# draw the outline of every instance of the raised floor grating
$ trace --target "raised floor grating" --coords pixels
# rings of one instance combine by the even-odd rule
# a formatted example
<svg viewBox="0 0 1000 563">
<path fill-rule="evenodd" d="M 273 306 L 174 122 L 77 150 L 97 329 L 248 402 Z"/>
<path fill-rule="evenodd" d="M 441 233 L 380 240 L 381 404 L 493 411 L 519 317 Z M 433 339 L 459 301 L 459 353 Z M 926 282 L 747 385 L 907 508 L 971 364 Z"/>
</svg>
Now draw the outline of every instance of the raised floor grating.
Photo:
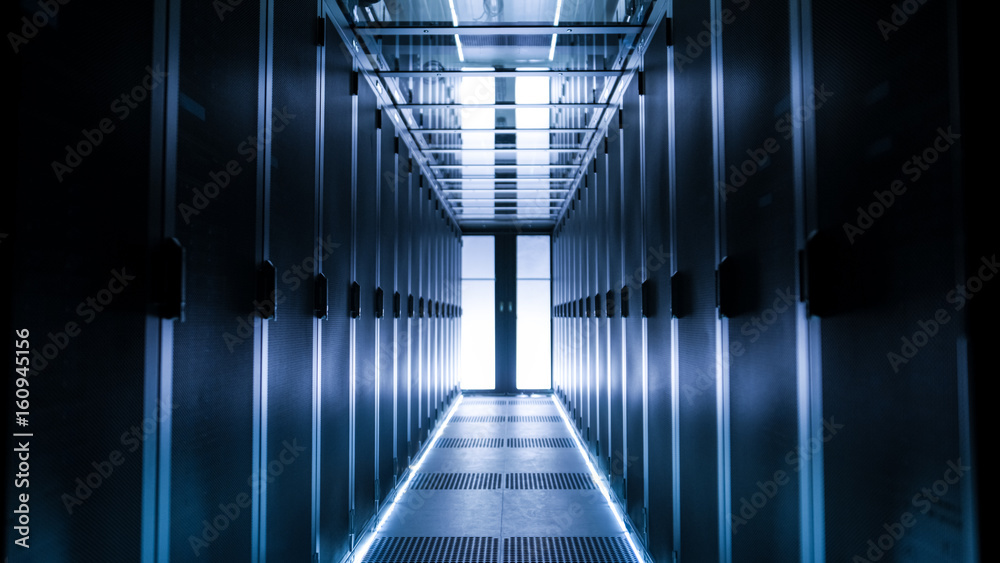
<svg viewBox="0 0 1000 563">
<path fill-rule="evenodd" d="M 536 416 L 529 415 L 525 416 L 508 416 L 508 422 L 561 422 L 562 419 L 558 416 L 548 416 L 538 415 Z"/>
<path fill-rule="evenodd" d="M 462 401 L 462 405 L 503 405 L 507 404 L 507 401 L 503 399 L 465 399 Z"/>
<path fill-rule="evenodd" d="M 595 486 L 589 474 L 585 473 L 508 473 L 506 477 L 506 489 L 594 489 Z"/>
<path fill-rule="evenodd" d="M 506 417 L 504 416 L 453 416 L 450 420 L 450 422 L 457 423 L 481 423 L 504 422 Z"/>
<path fill-rule="evenodd" d="M 499 539 L 494 537 L 381 537 L 375 539 L 362 563 L 497 563 L 498 555 Z"/>
<path fill-rule="evenodd" d="M 548 405 L 552 403 L 551 399 L 547 398 L 538 398 L 534 399 L 516 399 L 508 401 L 508 404 L 513 405 L 532 405 L 536 406 L 543 405 Z"/>
<path fill-rule="evenodd" d="M 574 447 L 573 440 L 568 438 L 507 438 L 507 447 L 514 448 L 570 448 Z"/>
<path fill-rule="evenodd" d="M 503 563 L 639 563 L 626 540 L 621 537 L 512 537 L 504 539 L 504 552 Z"/>
<path fill-rule="evenodd" d="M 436 444 L 438 447 L 449 448 L 503 448 L 503 438 L 439 438 Z"/>
<path fill-rule="evenodd" d="M 501 489 L 501 473 L 417 473 L 410 484 L 410 489 Z"/>
</svg>

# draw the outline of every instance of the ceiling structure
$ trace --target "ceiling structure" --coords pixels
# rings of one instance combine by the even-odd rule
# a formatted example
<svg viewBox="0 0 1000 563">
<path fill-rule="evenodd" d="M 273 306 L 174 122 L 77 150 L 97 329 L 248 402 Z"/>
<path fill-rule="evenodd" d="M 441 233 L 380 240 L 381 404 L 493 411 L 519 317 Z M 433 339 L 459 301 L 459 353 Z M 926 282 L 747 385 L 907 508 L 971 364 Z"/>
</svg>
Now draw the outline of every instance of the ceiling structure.
<svg viewBox="0 0 1000 563">
<path fill-rule="evenodd" d="M 636 71 L 647 42 L 666 13 L 666 0 L 345 0 L 327 0 L 336 3 L 334 22 L 364 75 L 376 91 L 412 156 L 445 204 L 445 210 L 463 230 L 550 230 L 561 219 L 578 189 L 592 156 L 602 144 L 609 121 L 617 116 L 622 93 Z"/>
</svg>

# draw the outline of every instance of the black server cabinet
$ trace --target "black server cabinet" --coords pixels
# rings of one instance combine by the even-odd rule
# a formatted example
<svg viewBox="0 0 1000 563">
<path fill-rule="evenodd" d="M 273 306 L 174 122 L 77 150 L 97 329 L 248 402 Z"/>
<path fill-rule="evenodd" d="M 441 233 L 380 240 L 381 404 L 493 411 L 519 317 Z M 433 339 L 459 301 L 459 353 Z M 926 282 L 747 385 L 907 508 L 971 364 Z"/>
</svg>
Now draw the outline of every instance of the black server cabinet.
<svg viewBox="0 0 1000 563">
<path fill-rule="evenodd" d="M 611 488 L 618 501 L 624 505 L 625 454 L 624 393 L 624 355 L 623 336 L 624 328 L 623 307 L 627 305 L 624 301 L 622 289 L 623 273 L 623 177 L 622 130 L 617 120 L 613 119 L 608 128 L 608 204 L 609 226 L 608 232 L 610 300 L 614 310 L 609 323 L 609 335 L 610 383 L 609 388 L 610 410 L 610 433 L 607 453 Z"/>
<path fill-rule="evenodd" d="M 976 471 L 969 457 L 968 392 L 964 344 L 967 312 L 980 296 L 992 292 L 990 254 L 967 256 L 963 265 L 960 215 L 962 202 L 961 152 L 965 141 L 958 111 L 956 32 L 957 2 L 856 5 L 850 18 L 831 1 L 813 4 L 812 34 L 816 109 L 812 112 L 815 138 L 813 230 L 809 253 L 809 306 L 821 333 L 817 343 L 822 376 L 823 457 L 826 560 L 856 557 L 945 561 L 973 561 L 976 548 L 973 481 Z M 846 58 L 842 46 L 851 45 L 852 56 Z M 896 537 L 885 536 L 888 529 L 896 530 Z"/>
<path fill-rule="evenodd" d="M 441 274 L 441 245 L 439 203 L 432 193 L 432 197 L 428 204 L 431 219 L 428 223 L 429 231 L 429 258 L 428 325 L 429 329 L 428 384 L 428 409 L 427 413 L 428 421 L 427 427 L 429 432 L 433 431 L 436 424 L 437 413 L 439 408 L 441 372 L 440 368 L 441 352 L 441 323 L 438 316 L 441 300 L 440 284 Z"/>
<path fill-rule="evenodd" d="M 382 113 L 380 137 L 380 162 L 377 189 L 379 196 L 379 246 L 378 253 L 379 267 L 376 312 L 379 329 L 378 358 L 379 363 L 378 394 L 378 465 L 377 470 L 378 488 L 377 493 L 380 500 L 385 499 L 394 487 L 395 404 L 396 377 L 396 324 L 393 311 L 393 300 L 396 289 L 396 266 L 398 259 L 396 252 L 396 241 L 398 221 L 396 200 L 398 192 L 395 181 L 397 172 L 396 153 L 398 142 L 393 124 L 383 109 Z"/>
<path fill-rule="evenodd" d="M 675 210 L 670 206 L 671 182 L 669 134 L 670 98 L 670 51 L 666 45 L 668 22 L 663 22 L 654 36 L 645 54 L 643 64 L 645 96 L 645 181 L 644 264 L 646 272 L 640 308 L 646 323 L 647 337 L 647 425 L 648 439 L 645 459 L 648 469 L 647 548 L 656 561 L 670 561 L 674 548 L 673 534 L 674 524 L 673 451 L 675 426 L 672 358 L 673 352 L 673 323 L 670 306 L 673 243 L 671 217 Z"/>
<path fill-rule="evenodd" d="M 412 236 L 412 177 L 410 170 L 409 150 L 406 144 L 400 142 L 395 183 L 398 222 L 396 239 L 397 245 L 396 296 L 398 303 L 396 362 L 397 376 L 397 415 L 396 476 L 401 476 L 408 466 L 410 457 L 409 443 L 412 430 L 410 412 L 412 408 L 412 321 L 410 311 L 412 288 L 412 264 L 411 255 L 413 251 Z"/>
<path fill-rule="evenodd" d="M 682 561 L 712 562 L 720 560 L 719 545 L 720 521 L 728 516 L 719 510 L 717 381 L 719 364 L 716 357 L 715 248 L 717 237 L 715 204 L 717 197 L 713 171 L 713 117 L 712 86 L 713 58 L 711 47 L 699 48 L 695 38 L 704 30 L 702 22 L 712 20 L 710 1 L 677 4 L 673 14 L 675 102 L 676 138 L 685 140 L 675 145 L 676 206 L 684 212 L 677 215 L 676 238 L 678 275 L 688 283 L 677 289 L 675 300 L 687 308 L 677 322 L 678 337 L 680 502 L 679 545 L 675 547 Z"/>
<path fill-rule="evenodd" d="M 431 315 L 433 304 L 433 254 L 432 250 L 433 236 L 433 220 L 430 182 L 425 179 L 420 205 L 422 217 L 421 224 L 421 333 L 422 339 L 421 352 L 421 375 L 420 414 L 421 444 L 426 443 L 430 436 L 432 416 L 431 410 L 433 345 L 434 339 Z"/>
<path fill-rule="evenodd" d="M 410 248 L 411 258 L 410 289 L 411 299 L 408 305 L 412 319 L 410 326 L 410 363 L 411 367 L 410 382 L 410 456 L 416 454 L 423 439 L 421 417 L 422 412 L 423 374 L 422 363 L 424 356 L 424 344 L 425 332 L 423 328 L 423 273 L 426 268 L 423 231 L 424 217 L 423 199 L 426 197 L 422 174 L 419 170 L 413 170 L 411 180 L 411 209 Z"/>
<path fill-rule="evenodd" d="M 718 186 L 725 262 L 719 269 L 720 310 L 728 325 L 723 354 L 729 358 L 729 380 L 726 418 L 729 430 L 729 487 L 733 562 L 771 560 L 793 561 L 799 559 L 799 472 L 787 455 L 799 446 L 797 391 L 797 336 L 796 203 L 793 142 L 785 131 L 791 107 L 789 6 L 770 4 L 738 9 L 722 38 L 722 71 L 725 78 L 721 99 L 723 184 Z M 760 503 L 760 492 L 768 498 L 766 504 Z"/>
<path fill-rule="evenodd" d="M 614 299 L 611 288 L 611 261 L 612 251 L 610 237 L 610 176 L 608 167 L 609 157 L 606 143 L 604 149 L 599 148 L 594 163 L 596 181 L 595 186 L 597 193 L 597 208 L 598 258 L 597 269 L 598 277 L 596 294 L 603 309 L 598 325 L 598 376 L 599 382 L 598 418 L 600 422 L 597 434 L 597 455 L 599 466 L 605 475 L 610 474 L 611 408 L 612 369 L 611 364 L 611 342 L 610 338 Z"/>
<path fill-rule="evenodd" d="M 568 314 L 567 327 L 568 358 L 566 388 L 567 398 L 567 411 L 575 425 L 577 403 L 576 394 L 577 389 L 576 384 L 578 365 L 578 347 L 576 343 L 576 308 L 575 303 L 576 295 L 576 266 L 574 258 L 577 225 L 576 212 L 571 201 L 571 206 L 567 214 L 566 251 L 566 286 Z"/>
<path fill-rule="evenodd" d="M 644 325 L 642 317 L 644 266 L 647 255 L 643 236 L 647 210 L 645 204 L 644 167 L 648 160 L 643 140 L 645 115 L 641 101 L 638 77 L 634 77 L 625 90 L 621 114 L 621 131 L 623 162 L 623 199 L 622 203 L 623 231 L 623 271 L 621 283 L 623 315 L 628 312 L 623 324 L 625 346 L 624 394 L 626 416 L 624 449 L 621 458 L 625 483 L 625 510 L 640 531 L 645 527 L 645 375 Z"/>
<path fill-rule="evenodd" d="M 271 75 L 272 113 L 275 117 L 270 148 L 265 165 L 269 171 L 265 186 L 268 207 L 270 258 L 277 268 L 277 317 L 268 327 L 265 451 L 262 456 L 270 480 L 266 487 L 264 553 L 271 559 L 308 560 L 315 551 L 312 537 L 313 459 L 313 388 L 315 332 L 315 282 L 318 261 L 333 248 L 317 234 L 316 129 L 317 109 L 317 49 L 314 32 L 316 20 L 311 2 L 298 0 L 273 6 L 273 69 Z"/>
<path fill-rule="evenodd" d="M 458 289 L 456 283 L 456 267 L 455 244 L 456 238 L 450 220 L 446 223 L 445 238 L 445 249 L 446 253 L 445 272 L 443 291 L 445 298 L 444 303 L 446 307 L 445 324 L 446 330 L 445 381 L 444 394 L 445 408 L 452 403 L 454 388 L 455 364 L 455 328 L 457 324 L 453 315 L 452 307 L 458 300 Z"/>
<path fill-rule="evenodd" d="M 248 560 L 259 547 L 259 525 L 251 506 L 257 504 L 270 476 L 261 471 L 260 427 L 262 414 L 259 403 L 264 370 L 261 354 L 264 325 L 275 311 L 275 297 L 264 290 L 275 280 L 262 259 L 263 176 L 266 143 L 263 139 L 274 122 L 258 92 L 261 84 L 259 44 L 262 18 L 260 2 L 248 2 L 222 20 L 204 3 L 182 2 L 179 9 L 180 39 L 178 44 L 176 138 L 176 215 L 172 217 L 177 238 L 186 250 L 186 319 L 174 325 L 172 359 L 172 415 L 170 421 L 169 560 Z M 227 61 L 227 73 L 216 72 L 219 59 Z"/>
<path fill-rule="evenodd" d="M 553 242 L 553 300 L 555 304 L 553 312 L 557 317 L 554 330 L 554 337 L 558 343 L 558 347 L 554 347 L 554 356 L 556 360 L 554 367 L 554 378 L 553 385 L 554 391 L 561 402 L 565 403 L 566 346 L 565 331 L 565 319 L 562 311 L 565 300 L 565 286 L 563 270 L 564 256 L 565 223 L 561 223 L 554 233 Z"/>
<path fill-rule="evenodd" d="M 153 555 L 142 535 L 155 532 L 155 466 L 160 421 L 170 421 L 174 404 L 157 396 L 160 333 L 168 335 L 172 322 L 157 319 L 153 252 L 161 242 L 164 102 L 167 89 L 158 3 L 111 2 L 89 7 L 51 3 L 47 9 L 59 11 L 50 18 L 37 2 L 8 5 L 10 67 L 21 92 L 10 101 L 17 140 L 6 161 L 17 171 L 4 190 L 0 250 L 9 284 L 2 311 L 9 420 L 5 472 L 7 551 L 17 561 L 96 560 L 135 560 Z M 27 530 L 15 529 L 22 517 L 27 519 Z M 252 246 L 245 254 L 246 264 L 252 264 Z M 240 469 L 245 480 L 250 458 Z"/>
<path fill-rule="evenodd" d="M 323 133 L 322 236 L 330 245 L 330 253 L 324 253 L 322 269 L 328 280 L 329 319 L 322 323 L 319 413 L 320 440 L 319 487 L 319 544 L 321 560 L 339 560 L 351 547 L 350 511 L 351 507 L 350 457 L 351 371 L 350 328 L 352 321 L 350 304 L 353 279 L 351 275 L 352 244 L 352 187 L 351 182 L 353 135 L 344 134 L 345 116 L 353 116 L 352 61 L 341 53 L 344 48 L 332 23 L 326 21 L 325 73 L 322 79 L 324 107 Z"/>
<path fill-rule="evenodd" d="M 602 372 L 598 363 L 605 360 L 598 347 L 599 341 L 598 334 L 602 316 L 599 303 L 595 298 L 599 292 L 598 285 L 598 262 L 602 257 L 599 249 L 600 235 L 599 229 L 601 213 L 599 205 L 596 168 L 593 164 L 588 164 L 586 175 L 587 188 L 585 194 L 588 209 L 586 250 L 587 260 L 587 292 L 584 297 L 588 305 L 588 328 L 589 368 L 588 376 L 590 388 L 587 407 L 589 416 L 584 437 L 591 452 L 597 455 L 596 447 L 599 430 L 599 410 L 602 388 L 600 376 Z"/>
<path fill-rule="evenodd" d="M 378 367 L 377 321 L 374 309 L 375 295 L 377 287 L 376 266 L 378 243 L 377 205 L 378 197 L 378 131 L 376 126 L 378 111 L 376 95 L 364 79 L 358 78 L 357 105 L 357 120 L 356 185 L 353 232 L 355 280 L 359 287 L 360 315 L 355 319 L 354 402 L 354 534 L 361 533 L 362 527 L 375 513 L 376 490 L 375 446 Z"/>
</svg>

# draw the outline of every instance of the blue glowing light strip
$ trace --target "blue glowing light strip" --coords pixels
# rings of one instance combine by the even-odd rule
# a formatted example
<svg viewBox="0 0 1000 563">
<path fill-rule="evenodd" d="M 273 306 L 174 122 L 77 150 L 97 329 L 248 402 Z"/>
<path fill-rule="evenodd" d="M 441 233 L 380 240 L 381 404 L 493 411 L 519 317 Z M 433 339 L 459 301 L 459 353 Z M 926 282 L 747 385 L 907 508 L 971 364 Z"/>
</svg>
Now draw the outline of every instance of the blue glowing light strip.
<svg viewBox="0 0 1000 563">
<path fill-rule="evenodd" d="M 411 481 L 423 462 L 426 456 L 433 448 L 463 399 L 463 395 L 459 395 L 456 400 L 432 435 L 430 440 L 421 451 L 416 460 L 411 463 L 407 475 L 402 484 L 398 486 L 392 502 L 384 508 L 378 522 L 359 544 L 350 557 L 349 561 L 361 562 L 367 554 L 376 536 L 381 530 L 384 524 L 392 514 L 397 503 L 408 490 Z"/>
<path fill-rule="evenodd" d="M 589 470 L 593 481 L 601 492 L 612 511 L 616 521 L 619 525 L 638 561 L 648 561 L 644 551 L 637 546 L 625 522 L 625 517 L 617 504 L 613 501 L 602 477 L 593 464 L 586 449 L 562 404 L 553 395 L 552 400 L 556 405 L 563 420 L 571 434 L 577 447 Z"/>
</svg>

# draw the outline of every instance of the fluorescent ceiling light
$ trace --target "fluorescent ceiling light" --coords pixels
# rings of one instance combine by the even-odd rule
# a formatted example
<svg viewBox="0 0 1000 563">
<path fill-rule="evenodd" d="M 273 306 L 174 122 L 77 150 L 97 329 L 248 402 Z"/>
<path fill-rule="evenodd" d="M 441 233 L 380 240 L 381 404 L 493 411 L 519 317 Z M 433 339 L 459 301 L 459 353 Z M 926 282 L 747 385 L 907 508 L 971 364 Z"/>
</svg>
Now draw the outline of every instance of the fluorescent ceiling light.
<svg viewBox="0 0 1000 563">
<path fill-rule="evenodd" d="M 562 2 L 562 0 L 557 0 L 557 2 L 553 24 L 554 27 L 559 25 Z M 554 60 L 554 53 L 557 39 L 557 35 L 553 34 L 552 36 L 550 49 L 548 57 L 550 61 Z"/>
</svg>

